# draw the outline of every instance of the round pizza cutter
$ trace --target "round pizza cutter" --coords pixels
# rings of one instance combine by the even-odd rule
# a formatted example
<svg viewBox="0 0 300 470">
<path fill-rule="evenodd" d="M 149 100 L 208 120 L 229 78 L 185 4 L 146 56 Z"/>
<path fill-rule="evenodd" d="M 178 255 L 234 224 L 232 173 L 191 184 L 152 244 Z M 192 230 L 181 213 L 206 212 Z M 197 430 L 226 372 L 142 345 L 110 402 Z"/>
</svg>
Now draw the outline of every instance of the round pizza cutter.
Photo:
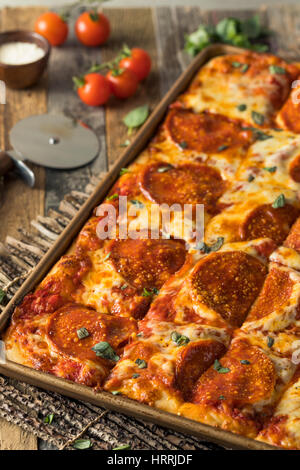
<svg viewBox="0 0 300 470">
<path fill-rule="evenodd" d="M 49 168 L 62 169 L 71 169 L 80 167 L 92 161 L 99 154 L 99 141 L 95 133 L 87 126 L 81 122 L 64 115 L 48 114 L 33 115 L 18 122 L 10 131 L 10 142 L 14 150 L 10 151 L 0 152 L 0 176 L 15 167 L 20 175 L 30 186 L 34 186 L 34 174 L 24 162 L 26 160 Z"/>
</svg>

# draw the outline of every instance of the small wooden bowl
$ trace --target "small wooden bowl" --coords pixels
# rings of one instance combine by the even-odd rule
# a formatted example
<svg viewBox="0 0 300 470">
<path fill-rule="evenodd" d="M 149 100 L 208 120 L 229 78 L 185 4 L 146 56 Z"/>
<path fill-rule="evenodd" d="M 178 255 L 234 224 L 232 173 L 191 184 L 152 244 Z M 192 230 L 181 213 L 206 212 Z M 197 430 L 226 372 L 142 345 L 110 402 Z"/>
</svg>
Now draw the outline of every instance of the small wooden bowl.
<svg viewBox="0 0 300 470">
<path fill-rule="evenodd" d="M 49 42 L 42 36 L 34 32 L 26 31 L 17 30 L 13 31 L 9 31 L 0 33 L 0 45 L 13 42 L 24 42 L 35 43 L 38 47 L 42 48 L 45 53 L 43 57 L 31 63 L 15 65 L 2 63 L 0 61 L 0 80 L 4 81 L 9 88 L 20 89 L 26 88 L 36 83 L 42 75 L 47 65 L 51 49 Z"/>
</svg>

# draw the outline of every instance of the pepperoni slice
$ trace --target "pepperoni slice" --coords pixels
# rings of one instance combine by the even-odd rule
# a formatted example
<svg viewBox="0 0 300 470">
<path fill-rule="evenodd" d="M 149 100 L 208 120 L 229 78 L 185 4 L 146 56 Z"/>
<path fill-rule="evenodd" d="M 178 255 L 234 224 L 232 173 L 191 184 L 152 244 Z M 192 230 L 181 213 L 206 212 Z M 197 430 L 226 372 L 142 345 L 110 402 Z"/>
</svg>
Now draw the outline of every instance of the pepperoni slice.
<svg viewBox="0 0 300 470">
<path fill-rule="evenodd" d="M 294 283 L 290 278 L 288 271 L 276 268 L 272 268 L 267 277 L 262 290 L 249 315 L 246 321 L 251 321 L 263 318 L 264 317 L 279 309 L 288 302 L 291 294 Z"/>
<path fill-rule="evenodd" d="M 293 89 L 289 97 L 284 104 L 280 111 L 278 116 L 278 120 L 281 126 L 282 127 L 295 133 L 300 133 L 300 104 L 299 100 L 300 94 L 300 86 Z"/>
<path fill-rule="evenodd" d="M 141 188 L 146 197 L 152 201 L 160 204 L 165 203 L 169 205 L 176 204 L 204 204 L 207 211 L 210 212 L 214 209 L 218 198 L 221 197 L 226 188 L 226 184 L 223 180 L 218 170 L 206 165 L 202 164 L 191 163 L 174 166 L 169 166 L 163 163 L 158 163 L 147 167 L 144 172 L 141 178 Z"/>
<path fill-rule="evenodd" d="M 221 152 L 228 148 L 232 149 L 244 147 L 246 148 L 250 145 L 252 138 L 251 131 L 242 129 L 241 124 L 237 121 L 235 121 L 219 114 L 204 112 L 200 114 L 196 114 L 190 111 L 182 109 L 172 109 L 168 114 L 165 125 L 168 133 L 174 142 L 182 148 L 183 146 L 188 150 L 193 150 L 199 152 L 212 153 Z"/>
<path fill-rule="evenodd" d="M 296 157 L 292 160 L 292 161 L 289 168 L 289 173 L 292 179 L 296 182 L 300 182 L 300 155 Z M 298 132 L 300 133 L 300 126 Z M 299 118 L 300 120 L 300 115 Z"/>
<path fill-rule="evenodd" d="M 226 352 L 226 348 L 221 342 L 213 340 L 203 340 L 201 341 L 191 343 L 181 349 L 178 357 L 176 361 L 175 379 L 177 387 L 179 388 L 185 400 L 190 401 L 195 383 L 198 379 L 213 363 L 215 359 L 220 357 Z"/>
<path fill-rule="evenodd" d="M 110 246 L 110 258 L 115 268 L 123 277 L 126 281 L 138 289 L 147 289 L 151 291 L 152 288 L 160 289 L 164 282 L 168 280 L 171 275 L 180 269 L 184 262 L 186 254 L 184 242 L 180 240 L 166 239 L 160 239 L 156 240 L 148 239 L 128 239 L 124 240 L 114 240 Z"/>
<path fill-rule="evenodd" d="M 249 344 L 247 341 L 235 341 L 232 345 L 227 353 L 220 361 L 221 368 L 230 369 L 221 373 L 213 366 L 200 377 L 194 396 L 195 403 L 212 403 L 216 402 L 220 405 L 220 396 L 222 396 L 224 401 L 225 406 L 239 407 L 269 399 L 273 392 L 276 379 L 276 374 L 274 366 L 271 360 L 258 348 Z"/>
<path fill-rule="evenodd" d="M 196 296 L 196 301 L 201 301 L 209 307 L 217 312 L 227 321 L 234 326 L 240 326 L 243 322 L 252 304 L 258 295 L 260 291 L 267 273 L 267 269 L 262 262 L 244 252 L 232 251 L 234 252 L 225 252 L 213 253 L 205 257 L 199 261 L 192 275 L 192 283 L 194 292 Z"/>
<path fill-rule="evenodd" d="M 299 217 L 292 227 L 290 232 L 287 238 L 284 243 L 284 246 L 295 249 L 296 251 L 300 251 L 300 217 Z"/>
<path fill-rule="evenodd" d="M 134 320 L 122 317 L 115 317 L 99 313 L 94 310 L 75 304 L 70 304 L 63 307 L 53 314 L 49 322 L 48 331 L 48 336 L 56 347 L 58 349 L 66 355 L 77 358 L 81 360 L 90 360 L 98 362 L 104 362 L 101 358 L 96 356 L 95 352 L 91 348 L 96 344 L 103 341 L 108 342 L 113 349 L 118 353 L 122 347 L 127 343 L 131 334 L 136 331 L 136 323 Z M 77 330 L 85 327 L 89 334 L 89 336 L 83 339 L 78 339 Z"/>
<path fill-rule="evenodd" d="M 280 245 L 288 235 L 290 228 L 298 216 L 299 212 L 294 206 L 287 204 L 283 207 L 275 209 L 269 203 L 256 208 L 249 214 L 244 223 L 240 228 L 240 235 L 242 240 L 250 240 L 258 238 L 270 238 L 278 245 Z"/>
</svg>

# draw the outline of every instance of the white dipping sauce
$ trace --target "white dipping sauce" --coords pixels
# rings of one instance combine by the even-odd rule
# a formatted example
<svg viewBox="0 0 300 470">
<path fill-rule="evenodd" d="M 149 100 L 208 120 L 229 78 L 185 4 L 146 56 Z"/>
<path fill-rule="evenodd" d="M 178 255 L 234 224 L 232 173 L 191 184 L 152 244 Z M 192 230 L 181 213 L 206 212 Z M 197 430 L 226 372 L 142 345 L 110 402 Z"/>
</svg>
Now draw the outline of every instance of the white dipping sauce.
<svg viewBox="0 0 300 470">
<path fill-rule="evenodd" d="M 12 65 L 21 65 L 31 63 L 37 61 L 45 55 L 45 51 L 34 43 L 26 42 L 12 42 L 0 45 L 0 62 L 5 64 Z"/>
</svg>

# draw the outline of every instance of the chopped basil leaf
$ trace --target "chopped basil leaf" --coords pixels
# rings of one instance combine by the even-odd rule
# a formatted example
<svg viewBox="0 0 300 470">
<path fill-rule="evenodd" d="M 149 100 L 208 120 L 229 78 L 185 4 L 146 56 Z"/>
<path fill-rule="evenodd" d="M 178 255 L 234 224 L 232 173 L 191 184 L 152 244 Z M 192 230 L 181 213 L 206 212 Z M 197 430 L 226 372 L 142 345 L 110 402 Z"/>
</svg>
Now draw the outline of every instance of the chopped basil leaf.
<svg viewBox="0 0 300 470">
<path fill-rule="evenodd" d="M 145 288 L 143 290 L 142 296 L 144 297 L 148 297 L 152 296 L 152 292 L 148 290 Z"/>
<path fill-rule="evenodd" d="M 125 290 L 128 286 L 128 284 L 124 284 L 121 286 L 121 290 Z"/>
<path fill-rule="evenodd" d="M 256 139 L 262 141 L 272 138 L 273 138 L 273 136 L 266 134 L 265 133 L 258 130 L 256 130 L 255 135 Z"/>
<path fill-rule="evenodd" d="M 178 347 L 179 346 L 183 346 L 187 345 L 190 341 L 190 340 L 187 336 L 183 335 L 182 335 L 176 331 L 174 331 L 171 333 L 171 337 L 172 341 L 176 343 Z"/>
<path fill-rule="evenodd" d="M 122 445 L 114 448 L 111 450 L 129 450 L 131 449 L 131 445 L 127 444 L 128 445 Z"/>
<path fill-rule="evenodd" d="M 81 340 L 90 336 L 88 330 L 84 327 L 81 328 L 77 330 L 77 335 L 80 340 Z"/>
<path fill-rule="evenodd" d="M 228 148 L 230 147 L 227 145 L 221 145 L 217 150 L 219 151 L 217 152 L 222 152 L 222 151 L 227 149 Z"/>
<path fill-rule="evenodd" d="M 224 237 L 218 237 L 216 242 L 210 246 L 210 251 L 217 251 L 221 248 L 224 243 Z"/>
<path fill-rule="evenodd" d="M 264 171 L 265 170 L 269 172 L 272 173 L 276 172 L 277 168 L 278 167 L 274 166 L 272 167 L 264 167 Z"/>
<path fill-rule="evenodd" d="M 147 363 L 146 361 L 139 358 L 137 359 L 136 359 L 135 363 L 137 364 L 140 369 L 148 368 L 147 367 Z"/>
<path fill-rule="evenodd" d="M 120 147 L 128 147 L 130 144 L 131 143 L 129 139 L 126 139 L 124 143 L 120 144 Z"/>
<path fill-rule="evenodd" d="M 250 361 L 246 360 L 241 360 L 241 362 L 240 360 L 241 364 L 245 365 L 249 365 L 252 363 Z"/>
<path fill-rule="evenodd" d="M 130 170 L 126 168 L 122 168 L 120 171 L 120 176 L 121 176 L 127 173 L 130 173 Z"/>
<path fill-rule="evenodd" d="M 143 337 L 143 333 L 141 332 L 136 335 L 138 337 Z"/>
<path fill-rule="evenodd" d="M 2 289 L 0 287 L 0 302 L 1 304 L 4 299 L 6 295 L 6 292 Z"/>
<path fill-rule="evenodd" d="M 248 177 L 248 182 L 252 182 L 255 178 L 254 175 L 250 174 Z"/>
<path fill-rule="evenodd" d="M 215 370 L 219 373 L 225 374 L 226 373 L 230 372 L 230 369 L 222 366 L 218 359 L 216 359 L 213 366 Z"/>
<path fill-rule="evenodd" d="M 264 121 L 264 116 L 260 113 L 256 111 L 252 111 L 251 115 L 254 122 L 258 125 L 263 125 Z"/>
<path fill-rule="evenodd" d="M 118 391 L 112 391 L 111 393 L 114 395 L 118 395 L 121 393 Z"/>
<path fill-rule="evenodd" d="M 144 105 L 136 108 L 129 112 L 123 119 L 124 124 L 130 129 L 136 128 L 139 127 L 145 122 L 149 115 L 149 107 L 148 105 Z"/>
<path fill-rule="evenodd" d="M 219 398 L 221 400 L 225 400 L 226 399 L 224 395 L 220 395 Z"/>
<path fill-rule="evenodd" d="M 110 258 L 111 252 L 109 252 L 105 257 L 103 260 L 104 261 L 108 260 Z"/>
<path fill-rule="evenodd" d="M 119 196 L 118 194 L 114 194 L 108 197 L 107 198 L 108 201 L 117 199 Z"/>
<path fill-rule="evenodd" d="M 270 65 L 269 68 L 270 73 L 273 74 L 286 74 L 286 69 L 282 67 L 275 65 Z"/>
<path fill-rule="evenodd" d="M 209 246 L 205 242 L 201 242 L 197 245 L 197 249 L 202 252 L 208 254 L 206 253 L 210 253 L 212 251 L 217 251 L 221 248 L 224 243 L 224 237 L 218 237 L 215 243 Z"/>
<path fill-rule="evenodd" d="M 233 61 L 231 64 L 234 68 L 238 68 L 241 67 L 242 63 L 241 63 L 237 61 Z"/>
<path fill-rule="evenodd" d="M 273 338 L 269 336 L 267 338 L 267 345 L 270 349 L 273 345 L 274 343 L 274 338 Z"/>
<path fill-rule="evenodd" d="M 139 376 L 141 375 L 136 373 L 132 375 L 132 378 L 135 379 L 141 377 Z"/>
<path fill-rule="evenodd" d="M 153 288 L 149 290 L 145 288 L 143 290 L 142 296 L 145 297 L 149 297 L 153 295 L 157 295 L 159 292 L 160 291 L 156 288 Z"/>
<path fill-rule="evenodd" d="M 51 424 L 54 418 L 54 414 L 52 413 L 50 414 L 48 414 L 44 419 L 44 423 L 47 424 Z"/>
<path fill-rule="evenodd" d="M 286 202 L 284 194 L 280 194 L 275 200 L 272 205 L 273 209 L 274 207 L 275 209 L 284 207 Z"/>
<path fill-rule="evenodd" d="M 241 66 L 241 71 L 242 73 L 246 73 L 249 68 L 249 65 L 247 64 L 243 64 L 242 68 Z"/>
<path fill-rule="evenodd" d="M 137 200 L 130 200 L 130 203 L 140 208 L 143 208 L 144 206 L 145 205 L 141 202 Z"/>
<path fill-rule="evenodd" d="M 163 173 L 171 170 L 174 167 L 171 165 L 166 165 L 168 166 L 161 167 L 160 166 L 157 170 L 158 173 Z"/>
<path fill-rule="evenodd" d="M 92 444 L 90 440 L 88 439 L 76 439 L 72 446 L 76 449 L 83 450 L 88 449 L 92 447 Z"/>
<path fill-rule="evenodd" d="M 247 109 L 247 105 L 245 104 L 239 104 L 237 107 L 238 110 L 241 111 L 245 111 Z"/>
<path fill-rule="evenodd" d="M 98 343 L 92 347 L 92 349 L 96 354 L 96 356 L 101 357 L 105 359 L 110 360 L 117 362 L 120 359 L 108 342 L 100 342 Z"/>
<path fill-rule="evenodd" d="M 179 143 L 180 148 L 182 149 L 186 149 L 187 147 L 187 142 L 183 141 Z"/>
</svg>

